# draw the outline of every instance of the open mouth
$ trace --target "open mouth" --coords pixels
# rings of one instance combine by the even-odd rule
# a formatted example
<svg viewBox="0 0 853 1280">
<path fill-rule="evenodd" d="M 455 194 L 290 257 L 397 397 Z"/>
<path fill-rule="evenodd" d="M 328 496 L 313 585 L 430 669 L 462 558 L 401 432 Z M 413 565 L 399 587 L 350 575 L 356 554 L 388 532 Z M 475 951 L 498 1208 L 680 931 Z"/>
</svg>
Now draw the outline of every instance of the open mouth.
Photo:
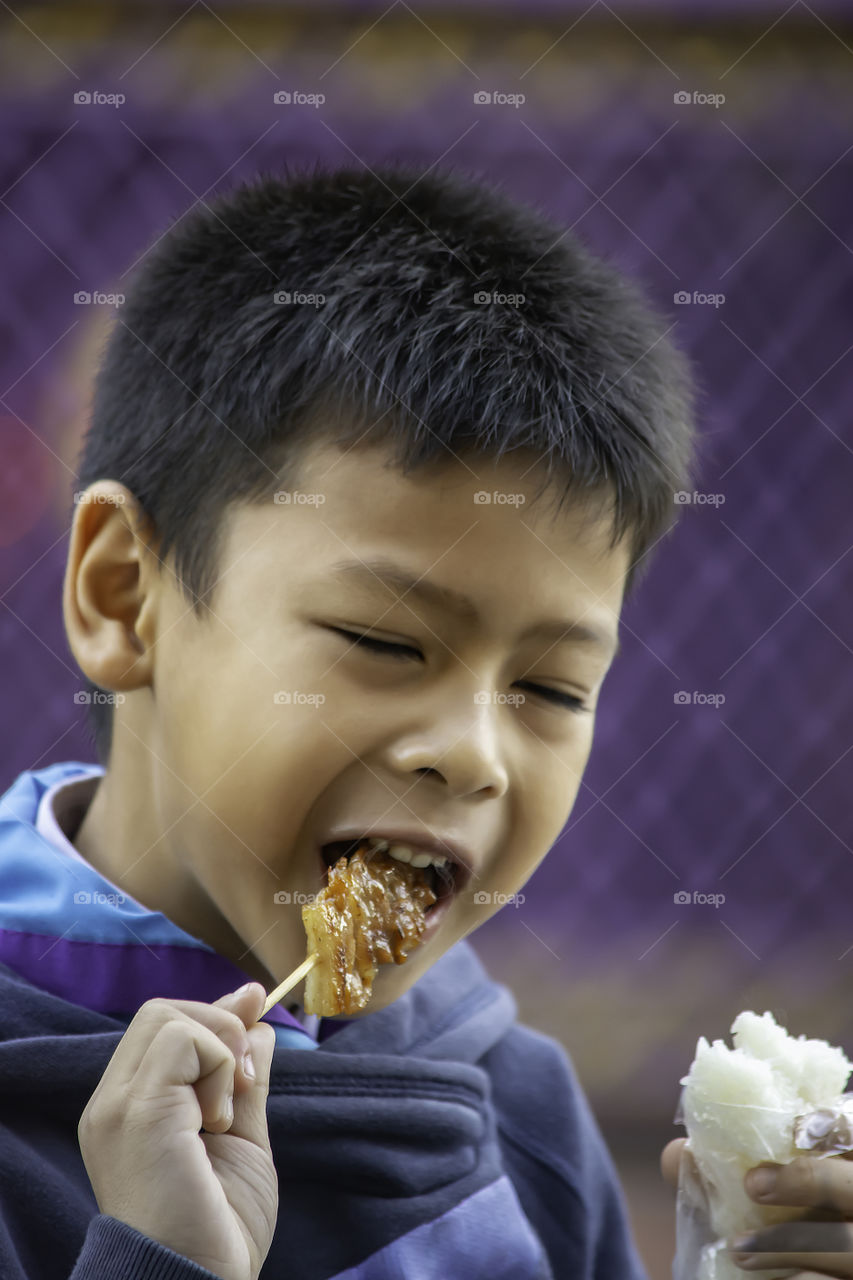
<svg viewBox="0 0 853 1280">
<path fill-rule="evenodd" d="M 412 868 L 424 877 L 436 897 L 436 902 L 426 909 L 427 915 L 444 901 L 452 896 L 458 887 L 461 869 L 457 863 L 449 859 L 442 867 L 431 864 L 421 868 Z M 320 853 L 325 869 L 329 869 L 342 857 L 349 859 L 357 849 L 368 842 L 369 836 L 349 841 L 334 841 L 321 846 Z M 365 853 L 365 861 L 369 861 L 372 853 L 379 852 L 369 847 Z"/>
</svg>

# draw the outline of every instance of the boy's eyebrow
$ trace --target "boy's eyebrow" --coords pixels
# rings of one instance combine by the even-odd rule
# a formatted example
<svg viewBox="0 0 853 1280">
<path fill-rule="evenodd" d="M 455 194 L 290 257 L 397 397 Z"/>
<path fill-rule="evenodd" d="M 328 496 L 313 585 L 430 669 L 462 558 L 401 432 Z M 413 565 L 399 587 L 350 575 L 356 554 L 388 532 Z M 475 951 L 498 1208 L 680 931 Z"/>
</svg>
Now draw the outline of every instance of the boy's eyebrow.
<svg viewBox="0 0 853 1280">
<path fill-rule="evenodd" d="M 378 557 L 368 560 L 340 560 L 331 565 L 331 575 L 336 578 L 362 579 L 367 586 L 378 579 L 402 594 L 411 594 L 424 600 L 471 623 L 480 623 L 480 615 L 474 602 L 465 594 L 422 578 L 413 578 L 404 567 L 385 557 Z M 611 657 L 616 657 L 621 647 L 617 636 L 579 620 L 550 619 L 527 629 L 521 638 L 533 635 L 595 646 Z"/>
</svg>

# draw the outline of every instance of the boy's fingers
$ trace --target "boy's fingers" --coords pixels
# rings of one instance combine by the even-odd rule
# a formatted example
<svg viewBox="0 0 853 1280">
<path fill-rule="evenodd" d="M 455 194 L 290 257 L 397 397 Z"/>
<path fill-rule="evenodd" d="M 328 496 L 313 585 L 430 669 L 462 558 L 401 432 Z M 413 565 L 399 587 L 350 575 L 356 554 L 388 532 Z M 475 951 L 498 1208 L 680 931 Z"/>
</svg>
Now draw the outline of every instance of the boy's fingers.
<svg viewBox="0 0 853 1280">
<path fill-rule="evenodd" d="M 245 1139 L 265 1150 L 271 1152 L 266 1108 L 271 1064 L 276 1042 L 275 1033 L 271 1024 L 261 1023 L 256 1025 L 248 1032 L 256 1073 L 255 1080 L 248 1082 L 245 1088 L 239 1092 L 235 1091 L 234 1102 L 234 1120 L 227 1133 Z"/>
<path fill-rule="evenodd" d="M 235 1010 L 220 1004 L 176 1000 L 152 999 L 140 1007 L 118 1045 L 109 1064 L 111 1082 L 117 1086 L 127 1085 L 134 1077 L 154 1036 L 160 1027 L 173 1020 L 188 1020 L 202 1025 L 214 1033 L 230 1049 L 239 1068 L 243 1055 L 249 1044 L 245 1023 Z M 235 1008 L 242 1009 L 244 1004 L 241 1000 Z M 262 1008 L 262 1001 L 258 1000 L 258 1006 Z"/>
<path fill-rule="evenodd" d="M 169 1089 L 182 1084 L 193 1088 L 201 1111 L 201 1125 L 222 1133 L 228 1126 L 223 1119 L 225 1099 L 234 1092 L 234 1063 L 232 1054 L 216 1034 L 192 1019 L 172 1019 L 163 1024 L 149 1043 L 129 1089 L 123 1095 L 150 1108 L 152 1099 L 168 1096 Z"/>
<path fill-rule="evenodd" d="M 217 1008 L 221 1007 L 238 1016 L 247 1028 L 255 1024 L 260 1017 L 266 997 L 266 991 L 260 982 L 252 982 L 246 990 L 241 989 L 239 993 L 233 992 L 227 993 L 213 1002 L 212 1007 Z"/>
<path fill-rule="evenodd" d="M 660 1162 L 662 1175 L 667 1182 L 677 1189 L 680 1163 L 683 1149 L 687 1139 L 683 1138 L 678 1138 L 669 1142 L 662 1152 Z"/>
</svg>

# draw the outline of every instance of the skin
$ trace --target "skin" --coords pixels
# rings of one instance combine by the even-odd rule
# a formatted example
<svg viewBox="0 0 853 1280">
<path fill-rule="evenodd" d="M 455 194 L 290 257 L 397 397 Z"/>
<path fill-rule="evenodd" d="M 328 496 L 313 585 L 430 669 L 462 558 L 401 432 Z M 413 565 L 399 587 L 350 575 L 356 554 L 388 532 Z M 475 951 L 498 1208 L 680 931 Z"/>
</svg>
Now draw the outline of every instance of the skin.
<svg viewBox="0 0 853 1280">
<path fill-rule="evenodd" d="M 380 966 L 366 1014 L 397 999 L 447 950 L 501 907 L 474 903 L 474 891 L 517 893 L 540 864 L 569 818 L 592 746 L 596 704 L 613 654 L 540 640 L 517 640 L 524 629 L 545 617 L 580 618 L 616 638 L 628 562 L 626 547 L 608 548 L 606 522 L 584 523 L 577 507 L 552 519 L 545 504 L 534 508 L 535 458 L 520 452 L 495 464 L 454 459 L 429 478 L 400 476 L 376 444 L 346 451 L 319 442 L 304 459 L 299 491 L 324 494 L 324 504 L 237 506 L 226 514 L 226 535 L 210 619 L 192 614 L 130 492 L 115 481 L 98 481 L 75 511 L 63 597 L 64 622 L 74 658 L 91 681 L 126 698 L 114 711 L 112 759 L 73 843 L 86 859 L 121 889 L 209 944 L 269 991 L 305 958 L 305 936 L 298 903 L 276 903 L 275 891 L 314 893 L 323 886 L 314 847 L 332 824 L 417 824 L 451 832 L 474 848 L 474 877 L 435 935 L 404 964 Z M 853 1280 L 853 1161 L 799 1159 L 779 1168 L 777 1193 L 762 1202 L 805 1206 L 817 1232 L 805 1253 L 797 1224 L 761 1231 L 751 1270 L 799 1265 L 801 1280 L 828 1275 Z M 484 617 L 482 628 L 448 617 L 376 584 L 376 592 L 322 583 L 333 561 L 383 553 L 404 561 L 414 572 L 473 595 Z M 392 658 L 362 650 L 325 628 L 334 625 L 414 646 L 424 658 Z M 526 680 L 578 695 L 591 710 L 583 715 L 547 702 L 521 683 Z M 661 1160 L 663 1175 L 676 1187 L 684 1139 L 668 1143 Z M 525 495 L 525 505 L 473 504 L 478 489 Z M 274 703 L 280 689 L 324 695 L 325 703 Z M 481 692 L 526 694 L 524 705 L 473 700 Z"/>
<path fill-rule="evenodd" d="M 257 1280 L 273 1239 L 279 1208 L 278 1178 L 270 1144 L 266 1108 L 275 1038 L 271 1025 L 258 1022 L 265 992 L 259 984 L 226 995 L 212 1003 L 157 999 L 146 1001 L 134 1016 L 79 1120 L 78 1143 L 100 1213 L 117 1219 L 205 1268 L 223 1280 Z M 254 1064 L 254 1078 L 246 1074 L 244 1055 L 248 1049 Z"/>
<path fill-rule="evenodd" d="M 847 1154 L 818 1160 L 808 1156 L 799 1157 L 786 1164 L 763 1162 L 744 1176 L 745 1191 L 757 1204 L 795 1206 L 803 1209 L 802 1220 L 769 1227 L 754 1233 L 752 1244 L 733 1253 L 734 1261 L 746 1271 L 760 1272 L 767 1269 L 800 1268 L 791 1280 L 824 1280 L 828 1277 L 849 1280 L 853 1277 L 853 1162 Z M 669 1142 L 661 1152 L 661 1173 L 670 1186 L 677 1189 L 681 1159 L 692 1159 L 682 1137 Z M 752 1179 L 757 1169 L 773 1171 L 776 1183 L 768 1194 L 762 1194 Z M 727 1241 L 734 1249 L 735 1239 Z"/>
<path fill-rule="evenodd" d="M 431 826 L 454 834 L 474 850 L 472 881 L 438 929 L 404 964 L 380 966 L 366 1014 L 395 1000 L 451 946 L 482 924 L 501 904 L 474 902 L 474 891 L 518 892 L 551 848 L 569 817 L 592 745 L 597 700 L 613 651 L 539 638 L 518 642 L 520 632 L 546 618 L 583 618 L 615 643 L 629 551 L 607 546 L 610 525 L 573 507 L 555 515 L 547 499 L 531 506 L 539 481 L 533 453 L 475 465 L 456 458 L 428 475 L 402 476 L 376 442 L 347 450 L 318 440 L 303 458 L 298 492 L 324 495 L 324 503 L 237 505 L 228 510 L 220 571 L 208 619 L 193 614 L 131 494 L 115 481 L 98 481 L 75 511 L 64 590 L 64 619 L 73 656 L 91 681 L 126 698 L 114 708 L 112 758 L 73 843 L 110 882 L 209 945 L 270 991 L 306 957 L 300 904 L 275 902 L 275 891 L 312 894 L 324 886 L 315 844 L 334 824 Z M 333 561 L 387 554 L 420 575 L 473 595 L 484 619 L 479 628 L 372 580 L 371 587 L 323 583 Z M 368 651 L 326 628 L 335 625 L 413 646 L 424 656 L 392 657 Z M 592 709 L 581 714 L 540 697 L 525 680 L 574 695 Z M 473 494 L 482 490 L 525 495 L 524 505 L 474 503 Z M 324 696 L 324 703 L 274 703 L 281 690 Z M 523 705 L 474 701 L 480 692 L 526 695 Z"/>
</svg>

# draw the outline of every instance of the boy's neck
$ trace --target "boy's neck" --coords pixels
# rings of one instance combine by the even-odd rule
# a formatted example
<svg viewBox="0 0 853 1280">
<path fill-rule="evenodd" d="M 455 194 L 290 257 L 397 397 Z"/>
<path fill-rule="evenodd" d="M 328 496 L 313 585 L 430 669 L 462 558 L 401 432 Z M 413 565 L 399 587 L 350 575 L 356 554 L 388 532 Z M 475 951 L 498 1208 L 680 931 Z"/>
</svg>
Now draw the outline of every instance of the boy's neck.
<svg viewBox="0 0 853 1280">
<path fill-rule="evenodd" d="M 148 831 L 150 815 L 135 812 L 132 805 L 115 806 L 113 799 L 115 778 L 111 769 L 98 781 L 92 798 L 74 835 L 66 834 L 82 857 L 105 878 L 147 908 L 160 912 L 186 933 L 203 941 L 268 991 L 276 985 L 276 980 L 256 958 L 194 877 L 168 856 L 165 844 Z"/>
</svg>

